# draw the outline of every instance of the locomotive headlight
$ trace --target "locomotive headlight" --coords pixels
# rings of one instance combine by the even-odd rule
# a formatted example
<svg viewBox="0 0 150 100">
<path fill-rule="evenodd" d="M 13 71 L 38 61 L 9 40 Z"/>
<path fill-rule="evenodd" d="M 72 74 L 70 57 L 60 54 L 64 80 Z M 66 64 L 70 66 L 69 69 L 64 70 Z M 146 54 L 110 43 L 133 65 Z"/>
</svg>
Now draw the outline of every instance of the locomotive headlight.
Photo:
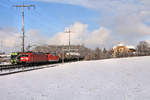
<svg viewBox="0 0 150 100">
<path fill-rule="evenodd" d="M 25 59 L 27 60 L 30 59 L 26 57 Z"/>
</svg>

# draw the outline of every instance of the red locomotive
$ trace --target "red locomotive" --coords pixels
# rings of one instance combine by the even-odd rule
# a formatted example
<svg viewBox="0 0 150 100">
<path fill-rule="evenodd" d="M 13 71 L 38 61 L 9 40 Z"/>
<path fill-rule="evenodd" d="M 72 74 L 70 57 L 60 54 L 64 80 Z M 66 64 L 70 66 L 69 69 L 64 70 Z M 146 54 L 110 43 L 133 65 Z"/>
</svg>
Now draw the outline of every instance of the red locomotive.
<svg viewBox="0 0 150 100">
<path fill-rule="evenodd" d="M 17 63 L 22 64 L 32 64 L 43 63 L 58 62 L 59 60 L 59 56 L 57 56 L 53 54 L 47 53 L 48 54 L 44 53 L 39 53 L 27 52 L 23 52 L 25 53 L 20 53 L 18 57 L 16 58 L 18 59 Z"/>
<path fill-rule="evenodd" d="M 54 54 L 49 54 L 51 53 L 47 54 L 48 58 L 48 62 L 59 62 L 60 59 L 59 56 L 58 56 Z"/>
<path fill-rule="evenodd" d="M 42 53 L 21 53 L 20 56 L 20 63 L 44 63 L 48 62 L 48 56 L 46 54 Z"/>
</svg>

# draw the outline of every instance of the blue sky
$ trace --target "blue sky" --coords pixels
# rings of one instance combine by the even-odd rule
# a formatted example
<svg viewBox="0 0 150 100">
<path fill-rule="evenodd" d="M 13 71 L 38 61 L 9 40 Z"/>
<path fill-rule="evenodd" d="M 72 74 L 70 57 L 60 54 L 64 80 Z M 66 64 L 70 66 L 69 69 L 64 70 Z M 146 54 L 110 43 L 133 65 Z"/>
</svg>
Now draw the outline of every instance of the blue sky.
<svg viewBox="0 0 150 100">
<path fill-rule="evenodd" d="M 59 3 L 55 3 L 49 2 L 50 3 L 44 2 L 38 2 L 30 1 L 26 1 L 25 4 L 33 4 L 37 7 L 33 8 L 30 8 L 30 10 L 26 8 L 25 11 L 25 29 L 26 31 L 32 29 L 39 29 L 42 34 L 46 36 L 51 36 L 57 33 L 57 32 L 61 32 L 64 31 L 64 28 L 67 27 L 77 21 L 82 22 L 80 23 L 88 24 L 89 26 L 89 31 L 91 31 L 97 28 L 98 28 L 99 24 L 100 15 L 96 10 L 90 9 L 83 7 L 75 5 L 63 4 Z M 21 30 L 22 24 L 21 8 L 15 8 L 11 6 L 14 5 L 19 5 L 23 3 L 18 0 L 1 0 L 0 3 L 0 14 L 1 12 L 0 21 L 0 27 L 13 27 L 18 29 L 16 30 Z"/>
</svg>

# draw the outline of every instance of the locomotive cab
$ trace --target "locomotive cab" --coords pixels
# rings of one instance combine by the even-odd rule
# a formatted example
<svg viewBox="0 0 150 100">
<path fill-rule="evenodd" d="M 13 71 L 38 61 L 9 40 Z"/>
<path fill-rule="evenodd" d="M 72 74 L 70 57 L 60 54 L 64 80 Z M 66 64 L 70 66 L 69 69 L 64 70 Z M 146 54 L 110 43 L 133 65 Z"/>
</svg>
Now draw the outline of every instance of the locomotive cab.
<svg viewBox="0 0 150 100">
<path fill-rule="evenodd" d="M 25 63 L 29 62 L 29 54 L 28 53 L 26 54 L 22 54 L 20 57 L 20 61 L 21 63 Z"/>
<path fill-rule="evenodd" d="M 14 52 L 12 53 L 11 54 L 11 63 L 14 64 L 18 64 L 19 60 L 19 52 Z"/>
</svg>

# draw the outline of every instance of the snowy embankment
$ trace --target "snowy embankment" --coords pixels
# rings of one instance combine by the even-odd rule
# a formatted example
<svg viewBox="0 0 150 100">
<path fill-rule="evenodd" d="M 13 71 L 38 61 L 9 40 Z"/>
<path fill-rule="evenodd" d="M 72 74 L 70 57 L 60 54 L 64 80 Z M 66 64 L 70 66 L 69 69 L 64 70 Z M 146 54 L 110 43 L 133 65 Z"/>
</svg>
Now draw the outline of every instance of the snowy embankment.
<svg viewBox="0 0 150 100">
<path fill-rule="evenodd" d="M 107 60 L 93 61 L 86 61 L 60 65 L 55 67 L 44 69 L 28 72 L 20 73 L 7 76 L 0 76 L 0 100 L 150 100 L 150 57 L 136 57 L 134 58 L 112 59 Z"/>
</svg>

